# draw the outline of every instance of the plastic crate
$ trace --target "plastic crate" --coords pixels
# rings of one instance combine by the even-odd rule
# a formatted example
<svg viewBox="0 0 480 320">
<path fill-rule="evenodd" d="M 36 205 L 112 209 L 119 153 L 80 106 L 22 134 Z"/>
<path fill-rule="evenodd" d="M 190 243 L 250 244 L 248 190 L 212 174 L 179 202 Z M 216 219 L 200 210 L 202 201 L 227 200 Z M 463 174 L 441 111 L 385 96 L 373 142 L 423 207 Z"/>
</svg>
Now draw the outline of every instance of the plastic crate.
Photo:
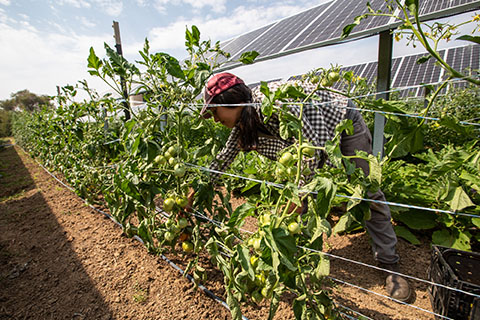
<svg viewBox="0 0 480 320">
<path fill-rule="evenodd" d="M 480 253 L 467 252 L 439 246 L 433 246 L 431 262 L 428 272 L 428 276 L 431 281 L 437 283 L 453 288 L 480 295 Z M 441 315 L 452 319 L 471 320 L 480 320 L 480 299 L 464 293 L 442 287 L 431 285 L 429 289 L 430 298 L 434 312 Z M 436 319 L 442 319 L 437 316 Z"/>
</svg>

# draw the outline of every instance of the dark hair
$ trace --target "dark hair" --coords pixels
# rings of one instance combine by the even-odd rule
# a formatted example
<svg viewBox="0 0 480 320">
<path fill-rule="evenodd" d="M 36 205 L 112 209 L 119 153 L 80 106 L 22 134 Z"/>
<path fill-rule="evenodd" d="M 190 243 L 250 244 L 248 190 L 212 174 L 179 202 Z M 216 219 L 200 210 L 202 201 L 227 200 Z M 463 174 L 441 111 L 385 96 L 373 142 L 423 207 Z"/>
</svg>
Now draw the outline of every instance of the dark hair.
<svg viewBox="0 0 480 320">
<path fill-rule="evenodd" d="M 247 151 L 256 149 L 259 143 L 258 134 L 259 130 L 269 135 L 269 133 L 253 106 L 247 105 L 242 107 L 242 111 L 240 115 L 239 124 L 240 133 L 239 138 L 241 149 Z M 244 84 L 237 84 L 214 97 L 211 102 L 213 104 L 220 104 L 230 108 L 229 104 L 249 103 L 253 102 L 252 97 L 252 92 L 250 88 Z M 231 106 L 232 109 L 238 106 Z"/>
</svg>

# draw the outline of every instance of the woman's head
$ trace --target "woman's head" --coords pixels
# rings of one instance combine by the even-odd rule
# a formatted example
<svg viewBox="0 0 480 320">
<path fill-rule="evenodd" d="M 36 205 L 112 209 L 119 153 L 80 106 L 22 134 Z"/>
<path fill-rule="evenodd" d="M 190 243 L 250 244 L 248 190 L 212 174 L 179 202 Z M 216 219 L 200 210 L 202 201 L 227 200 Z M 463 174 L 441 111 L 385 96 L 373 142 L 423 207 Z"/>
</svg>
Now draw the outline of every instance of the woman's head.
<svg viewBox="0 0 480 320">
<path fill-rule="evenodd" d="M 237 106 L 234 104 L 239 104 L 251 102 L 251 91 L 240 78 L 230 73 L 221 73 L 212 77 L 208 82 L 204 91 L 204 96 L 205 104 L 200 114 L 205 118 L 210 118 L 213 114 L 215 121 L 219 122 L 232 129 L 237 123 L 243 108 L 242 106 Z"/>
<path fill-rule="evenodd" d="M 244 104 L 253 102 L 251 89 L 238 77 L 230 73 L 221 73 L 212 77 L 208 82 L 204 91 L 204 96 L 205 104 L 201 111 L 201 115 L 205 118 L 213 116 L 216 122 L 220 122 L 227 127 L 232 128 L 238 124 L 241 132 L 240 137 L 240 145 L 245 150 L 257 149 L 258 141 L 258 130 L 266 132 L 266 130 L 257 113 L 252 106 L 248 105 L 244 106 L 239 106 L 236 104 Z"/>
</svg>

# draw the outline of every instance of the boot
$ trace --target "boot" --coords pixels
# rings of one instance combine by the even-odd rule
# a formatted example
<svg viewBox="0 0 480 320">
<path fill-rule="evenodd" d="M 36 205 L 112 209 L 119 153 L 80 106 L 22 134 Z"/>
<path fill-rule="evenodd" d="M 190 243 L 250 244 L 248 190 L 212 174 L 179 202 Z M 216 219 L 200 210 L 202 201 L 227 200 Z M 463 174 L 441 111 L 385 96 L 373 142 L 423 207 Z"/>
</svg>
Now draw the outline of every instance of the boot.
<svg viewBox="0 0 480 320">
<path fill-rule="evenodd" d="M 385 289 L 388 295 L 393 298 L 402 302 L 409 303 L 413 303 L 416 297 L 415 292 L 410 286 L 408 281 L 402 277 L 396 274 L 389 274 L 386 278 L 385 285 Z M 399 272 L 399 263 L 392 264 L 388 264 L 380 263 L 379 267 L 395 272 Z"/>
</svg>

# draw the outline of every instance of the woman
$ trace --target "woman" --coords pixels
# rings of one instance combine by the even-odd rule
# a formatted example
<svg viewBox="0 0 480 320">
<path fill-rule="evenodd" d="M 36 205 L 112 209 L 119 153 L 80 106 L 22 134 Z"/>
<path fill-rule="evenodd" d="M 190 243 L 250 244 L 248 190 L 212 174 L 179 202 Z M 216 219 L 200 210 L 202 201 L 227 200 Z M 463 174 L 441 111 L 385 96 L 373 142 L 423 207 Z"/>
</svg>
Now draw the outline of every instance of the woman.
<svg viewBox="0 0 480 320">
<path fill-rule="evenodd" d="M 224 148 L 216 157 L 210 168 L 216 171 L 225 172 L 240 151 L 248 151 L 253 150 L 275 161 L 280 151 L 294 143 L 294 138 L 282 139 L 280 135 L 280 125 L 277 112 L 265 122 L 259 105 L 264 98 L 259 87 L 252 90 L 238 77 L 230 73 L 221 73 L 213 76 L 208 82 L 204 91 L 205 104 L 201 111 L 201 115 L 205 118 L 213 117 L 215 121 L 221 123 L 232 130 Z M 319 89 L 315 94 L 314 100 L 322 105 L 305 104 L 302 119 L 304 138 L 316 146 L 324 146 L 326 141 L 334 138 L 336 125 L 344 119 L 352 120 L 354 128 L 353 135 L 342 134 L 340 145 L 342 153 L 347 156 L 355 155 L 357 149 L 372 154 L 371 135 L 361 115 L 351 101 L 340 95 Z M 398 272 L 399 268 L 398 262 L 399 258 L 395 249 L 397 239 L 391 223 L 391 214 L 388 206 L 384 204 L 371 202 L 370 206 L 371 212 L 371 219 L 365 222 L 367 230 L 372 239 L 372 247 L 375 259 L 382 268 Z M 389 295 L 394 298 L 409 303 L 414 297 L 414 292 L 410 287 L 407 281 L 398 275 L 390 274 L 387 278 L 385 287 Z M 314 84 L 307 82 L 293 81 L 285 82 L 276 81 L 268 84 L 271 92 L 287 83 L 294 85 L 301 85 L 307 95 L 317 88 Z M 323 152 L 317 149 L 314 167 L 321 167 L 327 160 Z M 355 159 L 355 165 L 361 168 L 367 176 L 369 172 L 368 162 L 362 159 Z M 380 190 L 368 195 L 370 199 L 375 200 L 385 201 L 384 193 Z M 289 110 L 294 116 L 299 117 L 301 107 L 292 105 Z M 211 176 L 213 183 L 219 178 L 220 174 L 214 172 Z M 193 202 L 194 192 L 189 197 L 190 207 Z"/>
</svg>

